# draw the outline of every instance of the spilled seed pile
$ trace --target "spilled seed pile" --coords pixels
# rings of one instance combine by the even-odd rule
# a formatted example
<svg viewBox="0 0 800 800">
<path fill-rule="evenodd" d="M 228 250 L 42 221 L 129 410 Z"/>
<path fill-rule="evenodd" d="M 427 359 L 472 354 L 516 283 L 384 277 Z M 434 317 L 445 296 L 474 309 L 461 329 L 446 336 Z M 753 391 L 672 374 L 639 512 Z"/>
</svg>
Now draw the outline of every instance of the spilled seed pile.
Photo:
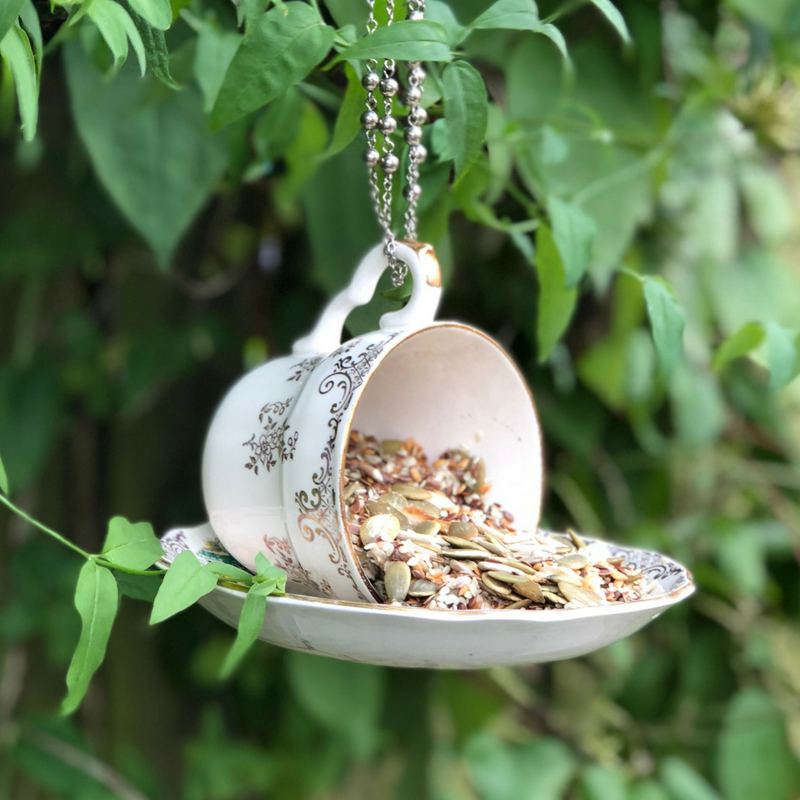
<svg viewBox="0 0 800 800">
<path fill-rule="evenodd" d="M 352 431 L 349 440 L 344 493 L 349 534 L 364 570 L 387 603 L 444 610 L 573 608 L 639 600 L 655 592 L 658 586 L 598 543 L 585 543 L 576 533 L 564 535 L 516 531 L 512 513 L 484 499 L 489 490 L 483 461 L 460 449 L 449 450 L 430 464 L 421 447 L 413 440 L 380 440 Z"/>
</svg>

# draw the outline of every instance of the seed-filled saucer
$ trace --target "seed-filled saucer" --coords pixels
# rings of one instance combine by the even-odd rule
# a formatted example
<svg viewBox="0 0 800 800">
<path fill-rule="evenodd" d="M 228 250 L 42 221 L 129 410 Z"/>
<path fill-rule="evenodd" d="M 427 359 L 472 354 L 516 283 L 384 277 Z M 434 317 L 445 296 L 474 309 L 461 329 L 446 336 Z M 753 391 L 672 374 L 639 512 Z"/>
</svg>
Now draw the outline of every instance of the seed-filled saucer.
<svg viewBox="0 0 800 800">
<path fill-rule="evenodd" d="M 594 651 L 634 633 L 675 603 L 689 596 L 695 588 L 689 571 L 674 561 L 657 553 L 608 544 L 610 555 L 623 558 L 657 585 L 646 599 L 581 608 L 513 609 L 452 611 L 344 601 L 290 594 L 268 598 L 260 639 L 274 645 L 350 661 L 388 666 L 445 669 L 481 669 L 497 666 L 516 666 L 567 659 Z M 170 530 L 161 540 L 165 555 L 159 566 L 166 569 L 177 554 L 188 549 L 202 562 L 216 561 L 240 566 L 221 546 L 210 524 Z M 199 601 L 206 609 L 235 629 L 245 597 L 244 590 L 219 586 Z M 588 544 L 605 544 L 587 539 Z"/>
</svg>

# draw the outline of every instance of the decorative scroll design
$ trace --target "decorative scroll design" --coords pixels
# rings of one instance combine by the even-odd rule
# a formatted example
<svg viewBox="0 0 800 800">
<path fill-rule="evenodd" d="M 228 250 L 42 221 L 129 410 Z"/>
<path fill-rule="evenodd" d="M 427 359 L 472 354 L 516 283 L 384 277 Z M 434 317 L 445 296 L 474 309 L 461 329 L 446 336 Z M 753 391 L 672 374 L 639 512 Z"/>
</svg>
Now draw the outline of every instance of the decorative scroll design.
<svg viewBox="0 0 800 800">
<path fill-rule="evenodd" d="M 304 359 L 293 367 L 294 373 L 287 378 L 287 382 L 300 382 L 305 374 L 313 370 L 321 360 L 323 358 L 319 356 L 315 356 Z"/>
<path fill-rule="evenodd" d="M 290 581 L 300 585 L 313 588 L 319 594 L 333 599 L 334 593 L 328 581 L 315 581 L 310 573 L 296 562 L 291 546 L 285 537 L 271 536 L 265 535 L 263 539 L 271 557 L 272 562 L 286 573 Z"/>
<path fill-rule="evenodd" d="M 338 526 L 333 483 L 334 461 L 334 451 L 340 426 L 356 392 L 367 376 L 372 366 L 386 346 L 398 334 L 393 334 L 382 341 L 370 344 L 360 352 L 353 353 L 358 340 L 343 345 L 333 355 L 333 371 L 321 379 L 318 389 L 320 396 L 331 395 L 330 415 L 327 424 L 329 435 L 324 448 L 320 455 L 321 464 L 311 477 L 311 489 L 297 492 L 295 498 L 299 511 L 298 524 L 305 540 L 311 542 L 318 538 L 325 539 L 331 551 L 328 557 L 331 563 L 337 566 L 337 573 L 350 580 L 361 601 L 368 601 L 359 588 L 348 566 L 345 553 L 343 537 Z"/>
<path fill-rule="evenodd" d="M 663 585 L 666 591 L 672 591 L 688 581 L 688 577 L 686 569 L 680 565 L 663 557 L 657 553 L 633 549 L 611 546 L 610 550 L 613 556 L 624 556 L 627 563 L 635 567 L 651 580 L 656 580 Z"/>
<path fill-rule="evenodd" d="M 269 472 L 279 461 L 293 458 L 296 447 L 298 435 L 297 431 L 287 437 L 288 425 L 287 420 L 282 420 L 292 402 L 293 397 L 289 397 L 286 401 L 269 403 L 263 406 L 259 414 L 258 420 L 263 429 L 261 433 L 254 433 L 249 440 L 243 443 L 243 447 L 249 447 L 251 451 L 248 462 L 244 465 L 246 469 L 250 469 L 257 475 L 261 466 Z"/>
</svg>

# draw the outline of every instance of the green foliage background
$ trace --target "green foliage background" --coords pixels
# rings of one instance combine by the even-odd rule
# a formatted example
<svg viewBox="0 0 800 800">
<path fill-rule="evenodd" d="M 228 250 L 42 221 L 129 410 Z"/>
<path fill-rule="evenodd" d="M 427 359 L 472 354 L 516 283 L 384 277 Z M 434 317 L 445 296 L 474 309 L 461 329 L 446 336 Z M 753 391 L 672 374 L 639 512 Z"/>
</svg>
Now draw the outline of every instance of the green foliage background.
<svg viewBox="0 0 800 800">
<path fill-rule="evenodd" d="M 547 440 L 546 522 L 668 552 L 692 568 L 700 591 L 640 634 L 588 657 L 547 666 L 469 674 L 408 672 L 344 664 L 256 645 L 228 684 L 216 679 L 234 634 L 196 607 L 151 630 L 148 604 L 124 596 L 102 668 L 80 710 L 69 719 L 56 715 L 80 625 L 72 600 L 81 559 L 12 515 L 0 515 L 0 798 L 239 800 L 243 798 L 434 798 L 438 800 L 796 800 L 800 795 L 799 415 L 800 225 L 800 4 L 795 0 L 714 0 L 548 2 L 432 0 L 426 25 L 379 43 L 381 54 L 430 59 L 421 237 L 435 245 L 446 275 L 442 314 L 485 328 L 513 353 L 535 392 Z M 262 0 L 75 0 L 0 0 L 0 449 L 14 500 L 89 552 L 99 552 L 110 516 L 150 520 L 157 531 L 203 519 L 199 474 L 203 434 L 217 401 L 240 373 L 289 348 L 379 235 L 369 205 L 357 120 L 364 98 L 357 79 L 364 13 L 360 0 L 266 3 Z M 351 334 L 368 329 L 397 299 L 383 295 L 349 319 Z"/>
</svg>

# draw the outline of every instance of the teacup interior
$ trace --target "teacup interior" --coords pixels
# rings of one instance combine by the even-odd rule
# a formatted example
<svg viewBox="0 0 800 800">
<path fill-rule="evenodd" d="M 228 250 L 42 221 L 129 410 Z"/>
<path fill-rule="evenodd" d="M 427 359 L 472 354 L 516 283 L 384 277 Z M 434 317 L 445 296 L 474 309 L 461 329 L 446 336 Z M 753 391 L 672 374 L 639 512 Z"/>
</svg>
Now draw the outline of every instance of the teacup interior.
<svg viewBox="0 0 800 800">
<path fill-rule="evenodd" d="M 460 446 L 484 459 L 487 480 L 493 485 L 486 498 L 499 502 L 515 516 L 515 528 L 522 530 L 536 530 L 539 521 L 542 495 L 543 472 L 541 434 L 531 394 L 516 367 L 500 347 L 481 332 L 456 324 L 441 324 L 423 330 L 405 339 L 388 354 L 369 377 L 354 414 L 351 428 L 380 438 L 404 439 L 410 436 L 420 443 L 430 458 L 436 458 L 446 449 Z"/>
</svg>

